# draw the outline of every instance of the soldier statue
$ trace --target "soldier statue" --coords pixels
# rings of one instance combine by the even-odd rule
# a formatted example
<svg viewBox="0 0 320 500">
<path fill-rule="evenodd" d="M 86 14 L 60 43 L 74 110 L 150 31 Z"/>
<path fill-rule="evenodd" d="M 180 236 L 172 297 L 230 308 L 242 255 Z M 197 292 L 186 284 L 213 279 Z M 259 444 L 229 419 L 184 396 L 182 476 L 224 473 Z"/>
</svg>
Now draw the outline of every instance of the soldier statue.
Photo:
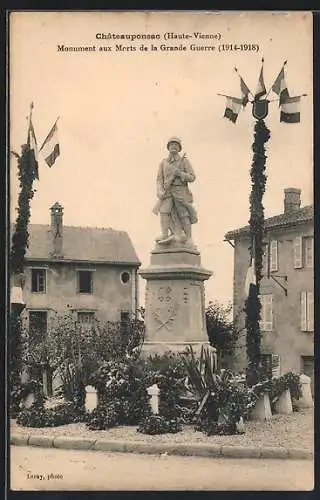
<svg viewBox="0 0 320 500">
<path fill-rule="evenodd" d="M 187 183 L 195 181 L 195 175 L 192 167 L 185 154 L 180 155 L 182 148 L 181 141 L 178 137 L 173 137 L 168 140 L 167 147 L 169 153 L 168 157 L 162 160 L 159 167 L 157 178 L 157 193 L 158 201 L 153 211 L 156 215 L 160 214 L 161 235 L 155 241 L 161 245 L 167 245 L 173 242 L 181 243 L 187 246 L 193 246 L 191 234 L 191 225 L 197 222 L 197 214 L 193 204 L 193 198 Z"/>
</svg>

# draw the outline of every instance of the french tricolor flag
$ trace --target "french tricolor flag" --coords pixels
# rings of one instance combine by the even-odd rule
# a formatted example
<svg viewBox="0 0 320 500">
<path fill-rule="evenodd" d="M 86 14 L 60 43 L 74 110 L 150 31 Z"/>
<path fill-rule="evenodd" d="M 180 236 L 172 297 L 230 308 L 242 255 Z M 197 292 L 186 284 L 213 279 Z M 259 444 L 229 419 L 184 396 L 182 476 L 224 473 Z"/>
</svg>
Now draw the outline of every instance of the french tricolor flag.
<svg viewBox="0 0 320 500">
<path fill-rule="evenodd" d="M 51 168 L 60 154 L 60 148 L 58 136 L 57 121 L 56 121 L 46 138 L 43 144 L 40 149 L 48 166 Z"/>
<path fill-rule="evenodd" d="M 273 92 L 277 94 L 279 97 L 279 105 L 282 105 L 289 97 L 289 93 L 286 82 L 285 78 L 284 67 L 287 63 L 287 61 L 285 61 L 277 77 L 272 86 L 272 88 Z"/>
<path fill-rule="evenodd" d="M 280 105 L 280 122 L 289 123 L 299 123 L 300 121 L 300 104 L 301 96 L 298 96 L 294 97 L 287 97 L 285 101 Z"/>
<path fill-rule="evenodd" d="M 244 291 L 245 293 L 245 298 L 247 298 L 252 295 L 254 289 L 256 292 L 257 282 L 255 270 L 255 262 L 254 258 L 252 258 L 246 275 Z"/>
<path fill-rule="evenodd" d="M 263 67 L 264 59 L 262 59 L 262 64 L 260 73 L 257 87 L 256 92 L 254 97 L 256 101 L 257 100 L 261 99 L 261 97 L 265 96 L 267 92 L 266 89 L 264 81 L 263 71 Z"/>
<path fill-rule="evenodd" d="M 227 96 L 226 99 L 226 106 L 225 110 L 224 117 L 230 120 L 231 122 L 236 123 L 240 110 L 243 105 L 243 99 L 235 98 L 236 97 Z"/>
</svg>

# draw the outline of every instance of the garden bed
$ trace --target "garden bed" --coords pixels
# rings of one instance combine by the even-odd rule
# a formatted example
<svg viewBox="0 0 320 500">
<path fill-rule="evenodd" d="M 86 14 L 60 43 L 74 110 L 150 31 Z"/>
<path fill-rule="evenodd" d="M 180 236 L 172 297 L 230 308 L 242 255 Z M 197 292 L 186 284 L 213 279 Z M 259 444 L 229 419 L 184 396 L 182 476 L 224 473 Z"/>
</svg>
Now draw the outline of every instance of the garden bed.
<svg viewBox="0 0 320 500">
<path fill-rule="evenodd" d="M 120 426 L 106 430 L 92 431 L 83 423 L 78 423 L 48 428 L 39 428 L 21 427 L 12 419 L 10 432 L 16 434 L 25 434 L 37 436 L 64 436 L 112 440 L 149 442 L 174 443 L 202 443 L 233 446 L 276 446 L 305 449 L 313 452 L 314 444 L 314 421 L 313 408 L 301 410 L 289 415 L 274 414 L 270 420 L 264 422 L 248 421 L 245 425 L 245 434 L 239 435 L 213 436 L 209 437 L 201 432 L 195 432 L 193 426 L 184 426 L 181 432 L 174 434 L 150 435 L 142 434 L 137 432 L 137 426 Z"/>
</svg>

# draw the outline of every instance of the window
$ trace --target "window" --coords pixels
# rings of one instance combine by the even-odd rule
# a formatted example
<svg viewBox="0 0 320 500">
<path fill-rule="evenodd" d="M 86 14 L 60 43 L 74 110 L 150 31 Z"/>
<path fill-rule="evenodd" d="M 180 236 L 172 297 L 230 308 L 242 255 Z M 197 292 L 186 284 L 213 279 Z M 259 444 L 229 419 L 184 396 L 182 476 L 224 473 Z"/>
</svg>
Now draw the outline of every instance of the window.
<svg viewBox="0 0 320 500">
<path fill-rule="evenodd" d="M 83 312 L 78 312 L 77 315 L 78 322 L 80 323 L 81 327 L 89 328 L 93 325 L 95 318 L 95 313 L 90 311 L 85 311 Z"/>
<path fill-rule="evenodd" d="M 121 311 L 120 316 L 120 321 L 122 325 L 128 325 L 128 324 L 130 321 L 130 312 L 128 311 Z"/>
<path fill-rule="evenodd" d="M 77 272 L 78 276 L 78 293 L 85 293 L 92 294 L 92 271 L 84 270 L 82 270 Z"/>
<path fill-rule="evenodd" d="M 273 327 L 273 298 L 272 294 L 267 294 L 265 295 L 260 295 L 261 309 L 260 329 L 263 331 L 272 331 Z"/>
<path fill-rule="evenodd" d="M 130 320 L 130 312 L 128 311 L 121 311 L 120 318 L 120 324 L 121 332 L 125 334 L 128 334 L 129 332 Z"/>
<path fill-rule="evenodd" d="M 266 376 L 266 377 L 270 379 L 273 377 L 279 377 L 281 372 L 280 367 L 280 356 L 276 354 L 262 354 L 261 357 L 262 374 Z"/>
<path fill-rule="evenodd" d="M 29 311 L 29 331 L 30 337 L 34 340 L 39 340 L 39 341 L 43 339 L 47 332 L 47 311 Z"/>
<path fill-rule="evenodd" d="M 123 284 L 124 284 L 128 283 L 130 279 L 130 275 L 129 272 L 125 271 L 121 273 L 121 280 Z"/>
<path fill-rule="evenodd" d="M 305 331 L 312 332 L 314 331 L 314 291 L 302 291 L 301 294 L 301 331 Z"/>
<path fill-rule="evenodd" d="M 314 241 L 313 237 L 307 237 L 305 238 L 304 239 L 304 263 L 305 267 L 309 268 L 313 268 L 313 255 Z"/>
<path fill-rule="evenodd" d="M 130 312 L 128 311 L 121 311 L 121 320 L 120 318 L 121 323 L 128 323 L 130 319 Z"/>
<path fill-rule="evenodd" d="M 299 236 L 294 239 L 294 268 L 300 268 L 304 267 L 309 268 L 313 268 L 313 253 L 314 241 L 313 237 L 303 237 Z"/>
<path fill-rule="evenodd" d="M 278 241 L 276 240 L 271 240 L 270 243 L 270 271 L 277 271 L 278 269 Z"/>
<path fill-rule="evenodd" d="M 31 291 L 34 292 L 40 292 L 45 293 L 46 291 L 46 270 L 44 269 L 31 269 Z"/>
<path fill-rule="evenodd" d="M 270 242 L 263 245 L 263 255 L 262 259 L 263 271 L 264 276 L 268 277 L 270 276 L 270 272 L 278 271 L 278 241 L 276 240 L 270 240 Z"/>
</svg>

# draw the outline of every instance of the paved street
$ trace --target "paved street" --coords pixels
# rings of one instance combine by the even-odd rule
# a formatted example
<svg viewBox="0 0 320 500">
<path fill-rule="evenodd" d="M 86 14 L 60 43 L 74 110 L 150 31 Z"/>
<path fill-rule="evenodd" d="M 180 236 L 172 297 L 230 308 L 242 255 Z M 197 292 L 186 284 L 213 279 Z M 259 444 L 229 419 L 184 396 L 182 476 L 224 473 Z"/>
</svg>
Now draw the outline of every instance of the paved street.
<svg viewBox="0 0 320 500">
<path fill-rule="evenodd" d="M 313 461 L 306 460 L 228 459 L 220 459 L 193 457 L 159 456 L 67 450 L 11 446 L 11 489 L 16 490 L 207 490 L 307 490 L 313 489 Z"/>
</svg>

